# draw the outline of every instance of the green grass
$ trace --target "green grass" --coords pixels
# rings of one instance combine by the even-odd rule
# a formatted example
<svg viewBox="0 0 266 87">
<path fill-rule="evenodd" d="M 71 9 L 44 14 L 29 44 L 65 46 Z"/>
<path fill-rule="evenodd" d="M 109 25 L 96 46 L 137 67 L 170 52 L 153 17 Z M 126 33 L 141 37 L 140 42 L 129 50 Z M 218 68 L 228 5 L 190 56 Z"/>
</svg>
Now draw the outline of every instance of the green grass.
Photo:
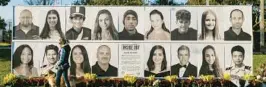
<svg viewBox="0 0 266 87">
<path fill-rule="evenodd" d="M 264 63 L 266 63 L 266 55 L 253 55 L 253 59 L 254 57 L 253 62 L 253 74 L 255 75 L 259 74 L 258 73 L 254 71 L 256 70 L 261 67 L 259 66 Z"/>
<path fill-rule="evenodd" d="M 10 73 L 11 69 L 11 50 L 9 49 L 0 49 L 0 85 L 1 85 L 3 81 L 3 77 L 7 74 Z"/>
</svg>

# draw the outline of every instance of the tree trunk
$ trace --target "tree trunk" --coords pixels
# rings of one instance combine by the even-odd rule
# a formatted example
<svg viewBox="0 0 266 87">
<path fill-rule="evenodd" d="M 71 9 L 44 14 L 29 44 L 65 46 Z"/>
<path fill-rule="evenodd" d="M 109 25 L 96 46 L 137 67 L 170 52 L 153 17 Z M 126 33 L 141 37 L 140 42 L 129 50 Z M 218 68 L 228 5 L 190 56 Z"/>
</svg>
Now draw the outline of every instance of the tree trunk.
<svg viewBox="0 0 266 87">
<path fill-rule="evenodd" d="M 260 22 L 260 45 L 261 47 L 264 46 L 264 30 L 265 32 L 264 27 L 264 0 L 260 0 L 261 4 L 260 2 L 260 19 L 261 17 Z"/>
</svg>

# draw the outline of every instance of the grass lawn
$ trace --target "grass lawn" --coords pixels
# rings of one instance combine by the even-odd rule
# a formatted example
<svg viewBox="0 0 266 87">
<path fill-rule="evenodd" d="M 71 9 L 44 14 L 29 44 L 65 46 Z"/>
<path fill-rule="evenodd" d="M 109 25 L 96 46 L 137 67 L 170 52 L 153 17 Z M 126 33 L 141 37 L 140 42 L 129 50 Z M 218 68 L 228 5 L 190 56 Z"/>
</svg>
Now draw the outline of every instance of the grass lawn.
<svg viewBox="0 0 266 87">
<path fill-rule="evenodd" d="M 255 75 L 258 73 L 254 71 L 257 70 L 260 66 L 261 64 L 266 63 L 266 55 L 253 55 L 253 59 L 254 57 L 253 62 L 253 74 Z"/>
<path fill-rule="evenodd" d="M 11 69 L 11 50 L 9 49 L 0 49 L 0 85 L 1 85 L 3 81 L 2 81 L 4 76 L 9 73 L 10 73 Z"/>
</svg>

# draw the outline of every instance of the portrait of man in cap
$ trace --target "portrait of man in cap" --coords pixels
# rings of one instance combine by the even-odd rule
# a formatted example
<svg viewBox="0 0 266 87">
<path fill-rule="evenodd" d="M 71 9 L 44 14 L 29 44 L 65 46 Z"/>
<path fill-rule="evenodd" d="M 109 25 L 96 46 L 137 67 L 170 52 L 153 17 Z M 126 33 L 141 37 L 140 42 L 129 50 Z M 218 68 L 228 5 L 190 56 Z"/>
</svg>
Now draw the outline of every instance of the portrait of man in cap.
<svg viewBox="0 0 266 87">
<path fill-rule="evenodd" d="M 69 17 L 71 21 L 72 25 L 72 28 L 67 31 L 66 34 L 66 38 L 69 40 L 91 40 L 91 29 L 84 27 L 83 28 L 83 24 L 85 19 L 85 7 L 81 6 L 72 6 L 70 9 L 70 17 Z"/>
<path fill-rule="evenodd" d="M 21 11 L 19 18 L 19 23 L 18 25 L 14 27 L 14 39 L 27 40 L 32 40 L 39 39 L 39 27 L 33 24 L 32 19 L 33 19 L 32 14 L 32 12 L 30 10 L 26 9 L 25 9 Z"/>
<path fill-rule="evenodd" d="M 123 21 L 124 27 L 123 31 L 119 33 L 119 39 L 122 40 L 144 40 L 144 36 L 137 31 L 136 27 L 138 23 L 138 17 L 137 13 L 133 10 L 128 10 L 124 13 L 123 17 Z"/>
</svg>

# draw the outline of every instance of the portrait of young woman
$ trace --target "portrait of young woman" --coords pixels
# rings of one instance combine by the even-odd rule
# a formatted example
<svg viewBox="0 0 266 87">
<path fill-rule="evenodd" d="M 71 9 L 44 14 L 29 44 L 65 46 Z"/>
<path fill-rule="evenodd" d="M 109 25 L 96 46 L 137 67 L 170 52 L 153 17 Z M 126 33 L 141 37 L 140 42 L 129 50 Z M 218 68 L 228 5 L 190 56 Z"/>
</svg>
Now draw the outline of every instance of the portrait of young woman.
<svg viewBox="0 0 266 87">
<path fill-rule="evenodd" d="M 100 10 L 97 15 L 96 18 L 94 27 L 93 36 L 92 35 L 93 40 L 118 40 L 118 32 L 116 28 L 115 27 L 112 16 L 109 10 L 103 9 L 104 10 Z"/>
<path fill-rule="evenodd" d="M 47 13 L 45 23 L 42 31 L 40 35 L 40 38 L 43 39 L 49 40 L 49 39 L 53 40 L 57 40 L 61 38 L 64 38 L 64 35 L 62 31 L 60 19 L 59 13 L 56 10 L 52 9 L 54 10 L 49 10 Z"/>
<path fill-rule="evenodd" d="M 78 45 L 74 46 L 71 52 L 70 57 L 70 61 L 71 65 L 70 70 L 70 75 L 71 75 L 78 78 L 79 77 L 85 76 L 83 75 L 86 73 L 90 73 L 91 71 L 90 63 L 89 62 L 89 58 L 87 52 L 87 51 L 83 45 Z"/>
<path fill-rule="evenodd" d="M 149 31 L 147 33 L 146 31 L 145 39 L 150 40 L 169 40 L 171 39 L 170 35 L 170 31 L 166 28 L 164 21 L 164 17 L 162 13 L 158 10 L 154 9 L 156 10 L 152 10 L 150 13 L 150 16 L 151 26 Z"/>
<path fill-rule="evenodd" d="M 200 70 L 199 75 L 214 75 L 216 77 L 222 77 L 223 73 L 221 67 L 220 69 L 219 59 L 216 52 L 214 47 L 210 45 L 207 45 L 207 46 L 203 48 L 202 53 L 202 64 Z"/>
<path fill-rule="evenodd" d="M 157 77 L 163 77 L 169 75 L 170 75 L 170 71 L 171 70 L 167 69 L 167 64 L 166 53 L 164 47 L 160 45 L 156 45 L 154 46 L 153 46 L 150 52 L 148 62 L 147 60 L 147 65 L 148 67 L 149 68 L 145 69 L 144 74 L 145 77 L 147 77 L 151 75 L 155 75 Z"/>
<path fill-rule="evenodd" d="M 211 10 L 207 10 L 203 12 L 201 22 L 201 35 L 199 36 L 199 40 L 220 40 L 221 38 L 219 34 L 219 30 L 218 21 L 216 14 Z"/>
<path fill-rule="evenodd" d="M 13 55 L 13 61 L 12 72 L 16 75 L 20 75 L 29 77 L 30 76 L 38 76 L 37 67 L 36 69 L 33 65 L 33 52 L 32 48 L 28 45 L 27 44 L 23 44 L 21 45 L 16 49 L 14 54 Z"/>
</svg>

